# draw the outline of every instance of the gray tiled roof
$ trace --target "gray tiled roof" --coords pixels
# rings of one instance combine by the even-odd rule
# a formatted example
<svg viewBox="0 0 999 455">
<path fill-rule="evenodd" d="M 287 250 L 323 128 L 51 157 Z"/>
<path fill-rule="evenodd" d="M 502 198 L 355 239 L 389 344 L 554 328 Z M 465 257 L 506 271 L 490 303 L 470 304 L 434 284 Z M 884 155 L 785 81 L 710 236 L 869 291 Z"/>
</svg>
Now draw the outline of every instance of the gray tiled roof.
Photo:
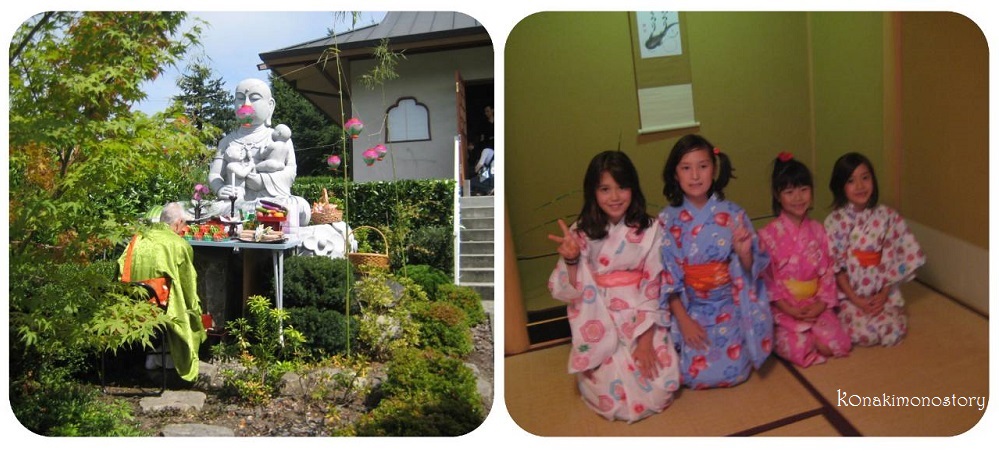
<svg viewBox="0 0 999 455">
<path fill-rule="evenodd" d="M 276 54 L 287 54 L 319 48 L 326 48 L 336 44 L 342 49 L 372 45 L 383 39 L 390 38 L 393 43 L 403 43 L 437 37 L 455 36 L 467 33 L 481 33 L 482 24 L 470 16 L 456 12 L 429 11 L 397 12 L 387 12 L 382 21 L 377 24 L 363 27 L 339 34 L 335 37 L 326 37 L 268 52 L 261 53 L 261 57 Z"/>
</svg>

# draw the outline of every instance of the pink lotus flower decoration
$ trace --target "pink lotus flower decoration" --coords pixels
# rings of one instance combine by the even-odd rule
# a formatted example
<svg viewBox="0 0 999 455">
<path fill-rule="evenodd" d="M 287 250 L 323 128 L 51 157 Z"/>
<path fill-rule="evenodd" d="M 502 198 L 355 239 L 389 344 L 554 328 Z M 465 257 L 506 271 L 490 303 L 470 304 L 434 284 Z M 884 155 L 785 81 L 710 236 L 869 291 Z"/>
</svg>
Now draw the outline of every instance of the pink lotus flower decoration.
<svg viewBox="0 0 999 455">
<path fill-rule="evenodd" d="M 377 154 L 377 160 L 381 162 L 386 155 L 387 153 L 387 147 L 382 144 L 378 144 L 374 149 Z"/>
<path fill-rule="evenodd" d="M 255 112 L 254 108 L 250 105 L 243 105 L 236 111 L 236 115 L 237 119 L 242 126 L 250 126 L 253 120 L 253 116 Z"/>
<path fill-rule="evenodd" d="M 332 155 L 327 158 L 327 163 L 329 168 L 332 169 L 337 169 L 340 167 L 341 163 L 341 158 L 337 155 Z"/>
<path fill-rule="evenodd" d="M 357 139 L 364 126 L 362 122 L 356 118 L 350 118 L 344 125 L 344 129 L 353 139 Z"/>
<path fill-rule="evenodd" d="M 372 166 L 378 158 L 378 153 L 375 149 L 371 148 L 362 153 L 362 157 L 367 166 Z"/>
</svg>

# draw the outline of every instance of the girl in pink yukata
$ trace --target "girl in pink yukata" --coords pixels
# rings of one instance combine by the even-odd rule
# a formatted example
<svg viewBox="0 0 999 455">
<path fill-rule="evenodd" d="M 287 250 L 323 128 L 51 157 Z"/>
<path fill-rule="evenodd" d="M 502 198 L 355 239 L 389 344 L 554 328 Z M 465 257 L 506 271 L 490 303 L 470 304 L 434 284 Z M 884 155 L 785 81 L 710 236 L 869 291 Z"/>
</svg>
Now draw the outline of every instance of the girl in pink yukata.
<svg viewBox="0 0 999 455">
<path fill-rule="evenodd" d="M 850 152 L 840 157 L 834 165 L 829 187 L 833 194 L 835 210 L 826 217 L 825 224 L 834 260 L 838 287 L 839 317 L 855 345 L 868 346 L 891 346 L 900 342 L 907 333 L 907 320 L 899 285 L 914 278 L 916 269 L 925 263 L 925 257 L 919 245 L 898 212 L 878 202 L 878 186 L 873 167 L 868 159 L 860 153 Z"/>
<path fill-rule="evenodd" d="M 680 368 L 684 385 L 696 389 L 734 386 L 747 380 L 753 368 L 759 369 L 772 351 L 773 321 L 765 287 L 761 275 L 770 259 L 760 248 L 748 216 L 737 204 L 724 199 L 723 190 L 734 172 L 729 158 L 700 135 L 686 135 L 674 145 L 663 170 L 664 192 L 669 204 L 658 216 L 664 227 L 661 253 L 664 272 L 659 306 L 672 312 L 671 332 L 680 352 Z"/>
<path fill-rule="evenodd" d="M 668 331 L 669 312 L 659 308 L 659 290 L 662 267 L 657 255 L 660 236 L 660 226 L 646 211 L 645 199 L 640 187 L 637 172 L 627 155 L 619 151 L 607 151 L 594 156 L 583 179 L 584 205 L 576 222 L 569 227 L 559 219 L 562 235 L 548 235 L 549 239 L 559 244 L 557 251 L 560 258 L 548 282 L 552 297 L 568 303 L 567 310 L 572 336 L 572 348 L 568 364 L 568 372 L 576 374 L 578 388 L 585 403 L 594 411 L 608 420 L 625 420 L 631 423 L 662 411 L 672 403 L 674 393 L 679 387 L 678 359 Z"/>
<path fill-rule="evenodd" d="M 826 234 L 822 224 L 808 217 L 813 199 L 813 178 L 808 168 L 789 153 L 782 151 L 775 160 L 771 177 L 772 207 L 777 218 L 759 231 L 760 244 L 770 254 L 770 264 L 763 276 L 767 287 L 775 323 L 775 353 L 801 367 L 823 363 L 830 357 L 843 357 L 848 355 L 852 346 L 850 339 L 834 311 L 838 304 L 836 293 L 836 280 Z"/>
</svg>

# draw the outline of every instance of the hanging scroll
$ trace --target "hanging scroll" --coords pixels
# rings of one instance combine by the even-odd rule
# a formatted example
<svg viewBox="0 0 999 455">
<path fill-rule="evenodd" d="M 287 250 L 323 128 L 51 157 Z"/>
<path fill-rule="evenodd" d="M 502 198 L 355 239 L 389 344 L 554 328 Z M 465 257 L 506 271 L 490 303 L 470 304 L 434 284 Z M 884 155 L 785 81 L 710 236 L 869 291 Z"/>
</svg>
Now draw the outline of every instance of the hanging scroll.
<svg viewBox="0 0 999 455">
<path fill-rule="evenodd" d="M 639 134 L 644 134 L 699 126 L 694 116 L 692 82 L 684 23 L 684 13 L 664 11 L 636 12 L 630 15 L 633 43 L 633 56 L 638 94 L 640 121 Z"/>
</svg>

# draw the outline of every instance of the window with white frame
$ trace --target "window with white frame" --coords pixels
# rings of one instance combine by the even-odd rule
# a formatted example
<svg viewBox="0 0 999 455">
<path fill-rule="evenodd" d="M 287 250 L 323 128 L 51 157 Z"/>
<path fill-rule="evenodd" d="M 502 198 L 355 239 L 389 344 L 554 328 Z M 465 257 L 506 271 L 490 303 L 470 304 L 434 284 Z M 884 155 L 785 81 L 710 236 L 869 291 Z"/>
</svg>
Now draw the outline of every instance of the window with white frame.
<svg viewBox="0 0 999 455">
<path fill-rule="evenodd" d="M 388 109 L 387 116 L 387 142 L 398 142 L 430 140 L 429 117 L 429 112 L 426 106 L 411 97 L 399 98 L 397 103 Z"/>
</svg>

